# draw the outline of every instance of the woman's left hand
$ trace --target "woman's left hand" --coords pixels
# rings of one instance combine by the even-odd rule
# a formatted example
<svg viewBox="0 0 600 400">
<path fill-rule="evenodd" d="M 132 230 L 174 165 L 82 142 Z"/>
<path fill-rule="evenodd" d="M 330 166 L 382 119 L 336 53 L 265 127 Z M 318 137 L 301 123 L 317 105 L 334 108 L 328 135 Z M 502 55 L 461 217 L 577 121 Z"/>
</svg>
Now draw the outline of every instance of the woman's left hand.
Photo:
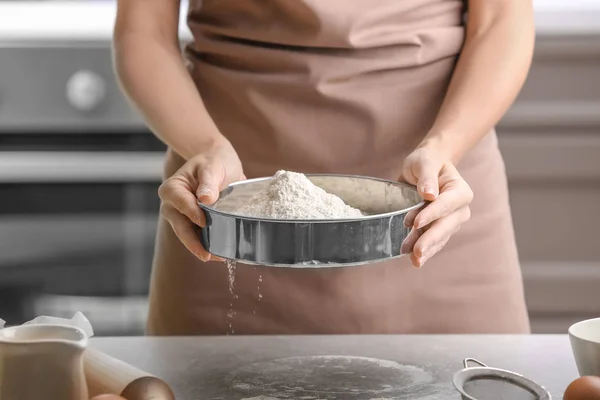
<svg viewBox="0 0 600 400">
<path fill-rule="evenodd" d="M 470 217 L 470 210 L 469 206 L 473 198 L 473 193 L 469 185 L 461 176 L 452 162 L 443 153 L 427 147 L 419 147 L 404 160 L 403 171 L 403 177 L 405 181 L 416 186 L 420 195 L 430 203 L 415 214 L 407 216 L 405 224 L 413 227 L 403 246 L 411 251 L 410 260 L 415 267 L 420 267 L 429 259 L 443 248 L 451 237 Z"/>
</svg>

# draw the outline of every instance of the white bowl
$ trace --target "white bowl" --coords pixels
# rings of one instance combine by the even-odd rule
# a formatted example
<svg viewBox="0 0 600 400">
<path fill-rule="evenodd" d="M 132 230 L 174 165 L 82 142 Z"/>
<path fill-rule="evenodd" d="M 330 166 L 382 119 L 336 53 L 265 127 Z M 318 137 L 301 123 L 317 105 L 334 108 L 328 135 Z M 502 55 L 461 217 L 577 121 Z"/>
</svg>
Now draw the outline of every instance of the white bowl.
<svg viewBox="0 0 600 400">
<path fill-rule="evenodd" d="M 591 375 L 600 376 L 600 317 L 579 322 L 571 326 L 568 331 L 572 349 L 578 370 L 581 376 L 587 376 Z"/>
</svg>

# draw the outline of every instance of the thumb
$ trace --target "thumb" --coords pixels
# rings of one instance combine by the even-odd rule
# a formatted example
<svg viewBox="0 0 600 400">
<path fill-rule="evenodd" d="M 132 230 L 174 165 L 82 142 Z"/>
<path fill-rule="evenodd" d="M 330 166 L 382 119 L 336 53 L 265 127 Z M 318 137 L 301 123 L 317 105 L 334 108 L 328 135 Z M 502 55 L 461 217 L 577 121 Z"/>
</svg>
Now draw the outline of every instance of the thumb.
<svg viewBox="0 0 600 400">
<path fill-rule="evenodd" d="M 413 173 L 417 182 L 416 186 L 419 193 L 426 201 L 433 201 L 439 194 L 439 183 L 438 179 L 441 168 L 439 164 L 425 158 L 422 158 L 413 165 Z"/>
<path fill-rule="evenodd" d="M 196 192 L 196 196 L 200 202 L 206 205 L 212 205 L 218 200 L 220 184 L 223 179 L 222 174 L 216 173 L 210 167 L 200 170 L 198 177 L 198 188 Z"/>
</svg>

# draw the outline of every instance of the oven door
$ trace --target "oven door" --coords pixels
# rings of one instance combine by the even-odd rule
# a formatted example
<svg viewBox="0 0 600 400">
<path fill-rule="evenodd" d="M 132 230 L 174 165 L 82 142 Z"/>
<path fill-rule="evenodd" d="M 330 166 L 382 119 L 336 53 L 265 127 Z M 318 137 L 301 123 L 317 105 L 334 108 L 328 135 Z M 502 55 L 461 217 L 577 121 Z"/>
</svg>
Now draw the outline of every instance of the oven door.
<svg viewBox="0 0 600 400">
<path fill-rule="evenodd" d="M 47 315 L 71 317 L 75 311 L 81 311 L 90 319 L 98 335 L 131 335 L 143 333 L 146 318 L 147 296 L 159 206 L 157 189 L 160 184 L 164 151 L 161 145 L 148 131 L 118 135 L 0 134 L 0 173 L 0 316 L 10 323 L 21 323 L 38 315 Z"/>
</svg>

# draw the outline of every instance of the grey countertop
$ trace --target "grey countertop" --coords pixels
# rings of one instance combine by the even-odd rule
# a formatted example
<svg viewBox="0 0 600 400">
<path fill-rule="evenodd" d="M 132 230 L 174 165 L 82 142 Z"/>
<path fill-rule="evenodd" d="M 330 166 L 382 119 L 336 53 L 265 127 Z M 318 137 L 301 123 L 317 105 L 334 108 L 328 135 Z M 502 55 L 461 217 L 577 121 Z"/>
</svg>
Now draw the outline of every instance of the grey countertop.
<svg viewBox="0 0 600 400">
<path fill-rule="evenodd" d="M 467 357 L 476 358 L 490 366 L 512 370 L 531 378 L 547 388 L 555 399 L 561 399 L 566 386 L 578 376 L 567 335 L 486 335 L 412 335 L 408 336 L 274 336 L 237 337 L 103 338 L 92 339 L 91 346 L 165 379 L 174 390 L 178 400 L 306 399 L 319 400 L 354 399 L 358 400 L 387 399 L 459 399 L 451 384 L 452 373 L 462 368 L 462 360 Z"/>
</svg>

